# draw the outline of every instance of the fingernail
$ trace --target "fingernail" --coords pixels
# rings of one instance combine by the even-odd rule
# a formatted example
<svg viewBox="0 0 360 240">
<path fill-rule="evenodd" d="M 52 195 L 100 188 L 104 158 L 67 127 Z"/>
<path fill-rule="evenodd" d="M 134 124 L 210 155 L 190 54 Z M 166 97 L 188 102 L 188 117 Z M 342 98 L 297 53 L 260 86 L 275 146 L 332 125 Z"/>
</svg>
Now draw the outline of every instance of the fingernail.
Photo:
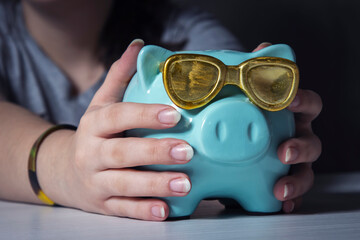
<svg viewBox="0 0 360 240">
<path fill-rule="evenodd" d="M 140 44 L 144 45 L 144 41 L 141 39 L 134 39 L 129 45 L 128 47 L 132 46 L 132 45 L 140 43 Z"/>
<path fill-rule="evenodd" d="M 273 45 L 269 42 L 262 42 L 259 46 L 259 47 L 262 46 L 260 47 L 264 46 L 268 46 Z"/>
<path fill-rule="evenodd" d="M 154 206 L 151 208 L 151 212 L 153 216 L 160 218 L 164 218 L 165 216 L 165 211 L 164 207 L 160 206 Z"/>
<path fill-rule="evenodd" d="M 171 181 L 170 184 L 170 189 L 175 192 L 182 193 L 186 193 L 190 191 L 191 187 L 191 185 L 188 179 L 186 178 L 179 178 L 181 179 L 176 179 Z"/>
<path fill-rule="evenodd" d="M 298 96 L 295 96 L 295 97 L 289 106 L 291 108 L 293 108 L 299 106 L 300 102 L 300 100 Z"/>
<path fill-rule="evenodd" d="M 188 161 L 193 158 L 194 153 L 193 148 L 187 144 L 179 144 L 172 148 L 170 152 L 171 157 L 177 160 L 182 161 Z"/>
<path fill-rule="evenodd" d="M 285 199 L 290 196 L 291 196 L 294 190 L 294 186 L 293 185 L 288 183 L 288 185 L 287 183 L 284 187 L 284 196 L 283 194 L 284 199 Z"/>
<path fill-rule="evenodd" d="M 290 147 L 286 150 L 285 163 L 289 163 L 293 161 L 297 158 L 298 155 L 298 151 L 294 148 Z"/>
<path fill-rule="evenodd" d="M 158 118 L 161 123 L 166 124 L 175 124 L 179 122 L 181 118 L 181 114 L 174 109 L 165 109 L 158 114 Z"/>
</svg>

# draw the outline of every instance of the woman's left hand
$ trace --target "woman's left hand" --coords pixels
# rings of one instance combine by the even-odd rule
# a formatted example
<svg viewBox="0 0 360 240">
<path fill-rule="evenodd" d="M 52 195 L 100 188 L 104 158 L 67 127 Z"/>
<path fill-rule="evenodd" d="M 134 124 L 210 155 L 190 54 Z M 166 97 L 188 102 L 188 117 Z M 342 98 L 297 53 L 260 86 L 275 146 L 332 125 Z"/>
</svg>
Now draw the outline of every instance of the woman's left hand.
<svg viewBox="0 0 360 240">
<path fill-rule="evenodd" d="M 284 203 L 283 204 L 282 208 L 285 213 L 289 213 L 296 209 L 301 205 L 302 195 L 309 191 L 313 184 L 314 178 L 314 174 L 312 168 L 312 163 L 317 160 L 321 153 L 321 140 L 313 133 L 311 123 L 320 114 L 322 107 L 322 100 L 318 94 L 310 90 L 306 90 L 298 89 L 297 95 L 287 109 L 295 113 L 296 134 L 295 138 L 290 139 L 281 144 L 278 148 L 278 156 L 281 162 L 285 164 L 292 164 L 291 168 L 290 175 L 283 177 L 277 181 L 273 191 L 276 198 Z M 271 45 L 270 43 L 262 43 L 253 51 L 257 51 Z"/>
<path fill-rule="evenodd" d="M 299 89 L 295 98 L 291 105 L 287 109 L 295 113 L 296 134 L 295 138 L 290 139 L 281 144 L 278 149 L 278 156 L 281 162 L 285 164 L 292 164 L 290 174 L 278 180 L 274 187 L 274 194 L 277 199 L 283 201 L 283 211 L 289 213 L 300 206 L 302 197 L 302 195 L 308 191 L 312 187 L 314 179 L 314 174 L 312 168 L 312 162 L 317 160 L 321 153 L 321 140 L 313 133 L 311 125 L 312 121 L 318 116 L 322 108 L 322 102 L 320 96 L 316 93 L 310 90 L 305 90 Z"/>
</svg>

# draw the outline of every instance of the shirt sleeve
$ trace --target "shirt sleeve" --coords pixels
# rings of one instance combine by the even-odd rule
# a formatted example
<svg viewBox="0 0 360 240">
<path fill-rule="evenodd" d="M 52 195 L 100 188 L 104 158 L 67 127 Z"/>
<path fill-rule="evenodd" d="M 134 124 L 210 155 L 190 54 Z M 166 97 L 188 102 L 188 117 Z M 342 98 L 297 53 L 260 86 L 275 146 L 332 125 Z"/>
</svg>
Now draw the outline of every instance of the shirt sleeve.
<svg viewBox="0 0 360 240">
<path fill-rule="evenodd" d="M 5 96 L 5 92 L 4 88 L 5 89 L 3 85 L 3 80 L 0 75 L 0 101 L 4 101 L 7 100 Z"/>
<path fill-rule="evenodd" d="M 182 50 L 236 50 L 240 51 L 244 50 L 237 38 L 232 34 L 217 20 L 210 14 L 199 9 L 195 8 L 196 9 L 188 9 L 184 10 L 176 9 L 170 17 L 165 29 L 162 39 L 163 42 L 167 44 L 178 44 L 183 43 Z"/>
<path fill-rule="evenodd" d="M 0 101 L 2 101 L 6 100 L 6 85 L 4 75 L 3 58 L 4 53 L 3 52 L 2 35 L 0 32 Z"/>
</svg>

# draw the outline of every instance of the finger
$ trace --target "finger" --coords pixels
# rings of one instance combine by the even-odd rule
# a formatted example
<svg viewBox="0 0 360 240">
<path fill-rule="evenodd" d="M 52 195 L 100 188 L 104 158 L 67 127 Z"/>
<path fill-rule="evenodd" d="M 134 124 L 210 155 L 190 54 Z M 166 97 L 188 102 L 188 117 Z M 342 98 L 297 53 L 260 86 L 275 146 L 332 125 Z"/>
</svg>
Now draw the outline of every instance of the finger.
<svg viewBox="0 0 360 240">
<path fill-rule="evenodd" d="M 282 209 L 284 213 L 291 213 L 295 211 L 300 208 L 300 207 L 302 203 L 302 197 L 299 197 L 291 200 L 287 200 L 283 202 L 283 205 Z"/>
<path fill-rule="evenodd" d="M 105 214 L 123 217 L 127 217 L 145 220 L 158 221 L 163 221 L 168 217 L 169 213 L 169 209 L 165 202 L 157 199 L 141 199 L 137 198 L 115 197 L 111 197 L 105 201 L 104 205 L 106 209 Z"/>
<path fill-rule="evenodd" d="M 109 170 L 103 171 L 97 174 L 97 181 L 102 183 L 102 190 L 104 195 L 113 196 L 138 197 L 159 197 L 180 196 L 184 196 L 188 194 L 191 188 L 191 184 L 187 175 L 183 173 L 173 172 L 163 172 L 141 171 L 133 169 Z"/>
<path fill-rule="evenodd" d="M 312 120 L 313 120 L 320 114 L 322 107 L 322 101 L 319 95 L 313 91 L 309 90 L 298 89 L 297 95 L 296 96 L 292 103 L 289 105 L 288 109 L 293 112 L 297 113 L 296 118 L 297 123 L 304 125 L 306 125 L 310 124 Z"/>
<path fill-rule="evenodd" d="M 316 161 L 319 157 L 321 153 L 322 149 L 321 141 L 316 135 L 312 134 L 308 134 L 297 138 L 293 138 L 286 141 L 279 146 L 278 151 L 278 156 L 281 162 L 285 164 L 310 163 Z"/>
<path fill-rule="evenodd" d="M 267 47 L 272 45 L 273 44 L 266 42 L 264 42 L 262 43 L 255 48 L 252 52 L 255 52 Z"/>
<path fill-rule="evenodd" d="M 167 105 L 155 104 L 145 104 L 126 102 L 127 103 L 122 102 L 120 103 L 115 103 L 91 112 L 83 119 L 81 125 L 89 123 L 94 134 L 102 137 L 127 130 L 137 128 L 144 128 L 161 129 L 173 127 L 180 121 L 181 114 L 172 107 Z"/>
<path fill-rule="evenodd" d="M 293 174 L 282 178 L 275 184 L 274 189 L 274 194 L 277 199 L 281 201 L 289 200 L 294 199 L 301 196 L 309 190 L 313 184 L 314 178 L 314 174 L 311 167 L 311 164 L 300 164 L 293 166 Z"/>
<path fill-rule="evenodd" d="M 103 106 L 112 103 L 117 102 L 121 100 L 128 84 L 132 77 L 136 71 L 136 66 L 137 58 L 138 54 L 144 45 L 143 41 L 139 39 L 135 39 L 129 46 L 120 59 L 115 62 L 111 67 L 108 73 L 105 81 L 98 91 L 96 93 L 93 99 L 90 104 L 91 107 L 96 106 Z"/>
<path fill-rule="evenodd" d="M 102 143 L 101 152 L 100 151 L 101 160 L 99 163 L 99 170 L 103 170 L 113 168 L 125 168 L 139 166 L 158 164 L 166 165 L 173 164 L 186 164 L 193 156 L 194 152 L 191 146 L 182 140 L 174 139 L 134 138 L 112 138 L 106 140 Z"/>
</svg>

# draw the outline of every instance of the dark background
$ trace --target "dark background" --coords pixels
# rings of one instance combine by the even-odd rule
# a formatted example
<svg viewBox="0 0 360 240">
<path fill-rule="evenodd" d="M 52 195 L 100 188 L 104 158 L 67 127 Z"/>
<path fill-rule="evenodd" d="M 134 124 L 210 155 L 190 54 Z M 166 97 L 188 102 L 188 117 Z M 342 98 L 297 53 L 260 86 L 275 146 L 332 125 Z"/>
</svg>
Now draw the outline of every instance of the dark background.
<svg viewBox="0 0 360 240">
<path fill-rule="evenodd" d="M 360 69 L 360 1 L 342 0 L 298 0 L 294 1 L 284 0 L 253 0 L 249 1 L 239 0 L 175 0 L 180 5 L 196 5 L 215 15 L 231 32 L 237 36 L 247 51 L 250 51 L 263 41 L 274 43 L 286 43 L 293 48 L 297 56 L 297 63 L 300 69 L 301 79 L 300 87 L 316 91 L 322 98 L 324 104 L 322 113 L 313 123 L 314 132 L 319 136 L 323 144 L 323 151 L 319 160 L 313 164 L 316 172 L 355 171 L 360 171 L 360 145 L 358 140 L 360 133 L 360 77 L 358 73 Z"/>
</svg>

